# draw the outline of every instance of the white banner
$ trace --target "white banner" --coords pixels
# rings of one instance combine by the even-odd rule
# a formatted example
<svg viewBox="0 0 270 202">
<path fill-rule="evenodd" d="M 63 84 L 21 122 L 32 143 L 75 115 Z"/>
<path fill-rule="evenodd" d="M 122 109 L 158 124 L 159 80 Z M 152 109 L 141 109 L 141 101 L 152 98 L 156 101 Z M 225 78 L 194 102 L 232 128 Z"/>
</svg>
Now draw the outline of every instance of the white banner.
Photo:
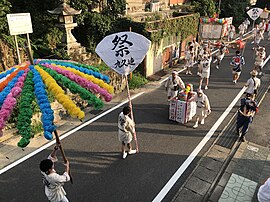
<svg viewBox="0 0 270 202">
<path fill-rule="evenodd" d="M 22 34 L 33 33 L 31 19 L 30 13 L 18 13 L 14 14 L 7 14 L 7 18 L 10 32 L 11 35 L 17 35 Z"/>
<path fill-rule="evenodd" d="M 141 35 L 133 32 L 120 32 L 105 37 L 97 46 L 95 51 L 106 64 L 111 68 L 118 73 L 122 75 L 127 75 L 131 72 L 141 63 L 149 49 L 151 43 L 148 39 Z"/>
<path fill-rule="evenodd" d="M 257 20 L 255 19 L 259 18 L 263 11 L 263 9 L 259 8 L 254 8 L 250 9 L 247 13 L 252 20 Z"/>
</svg>

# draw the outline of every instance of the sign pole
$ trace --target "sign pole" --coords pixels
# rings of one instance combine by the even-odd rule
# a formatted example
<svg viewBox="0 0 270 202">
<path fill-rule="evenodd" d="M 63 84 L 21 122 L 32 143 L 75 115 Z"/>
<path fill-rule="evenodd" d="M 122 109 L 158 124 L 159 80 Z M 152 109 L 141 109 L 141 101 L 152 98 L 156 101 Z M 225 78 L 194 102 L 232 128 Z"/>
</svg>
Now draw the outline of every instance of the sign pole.
<svg viewBox="0 0 270 202">
<path fill-rule="evenodd" d="M 131 118 L 134 122 L 135 123 L 134 119 L 133 114 L 132 104 L 130 94 L 129 87 L 128 78 L 126 74 L 125 76 L 127 84 L 127 89 L 129 104 L 130 109 L 131 107 Z M 136 148 L 137 153 L 139 153 L 138 143 L 137 140 L 136 131 L 134 131 L 134 137 Z"/>
<path fill-rule="evenodd" d="M 17 38 L 17 35 L 14 35 L 16 48 L 18 59 L 19 64 L 21 64 L 21 60 L 19 50 Z"/>
<path fill-rule="evenodd" d="M 32 56 L 31 42 L 30 44 L 30 41 L 29 34 L 27 32 L 26 36 L 27 34 L 27 42 L 29 49 L 29 50 Z"/>
<path fill-rule="evenodd" d="M 63 159 L 65 163 L 68 161 L 63 148 L 62 144 L 61 144 L 57 130 L 54 131 L 54 132 L 56 140 L 56 142 L 59 146 Z M 69 171 L 70 181 L 72 185 L 73 183 L 73 178 L 72 178 L 70 170 Z"/>
<path fill-rule="evenodd" d="M 255 20 L 253 20 L 253 24 L 252 28 L 256 27 L 255 26 Z"/>
</svg>

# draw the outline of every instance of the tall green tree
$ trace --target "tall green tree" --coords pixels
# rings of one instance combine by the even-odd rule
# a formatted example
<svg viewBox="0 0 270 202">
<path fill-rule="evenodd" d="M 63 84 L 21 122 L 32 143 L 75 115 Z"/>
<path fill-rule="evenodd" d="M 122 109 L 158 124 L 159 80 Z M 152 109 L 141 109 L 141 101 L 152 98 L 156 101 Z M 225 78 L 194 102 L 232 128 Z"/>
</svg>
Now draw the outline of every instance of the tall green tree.
<svg viewBox="0 0 270 202">
<path fill-rule="evenodd" d="M 10 14 L 11 3 L 7 0 L 1 0 L 0 3 L 0 34 L 8 34 L 8 27 L 7 18 L 6 16 L 9 12 Z"/>
<path fill-rule="evenodd" d="M 82 45 L 86 47 L 89 51 L 94 52 L 96 46 L 106 35 L 110 33 L 110 29 L 111 31 L 113 22 L 117 20 L 124 12 L 126 8 L 126 0 L 107 0 L 105 6 L 102 0 L 71 0 L 71 6 L 78 10 L 82 10 L 82 13 L 80 15 L 76 16 L 76 20 L 79 26 L 74 30 L 75 36 Z M 98 9 L 101 12 L 97 12 Z"/>
<path fill-rule="evenodd" d="M 270 10 L 270 1 L 268 0 L 257 0 L 256 5 L 255 6 L 263 9 L 266 8 L 269 10 Z"/>
<path fill-rule="evenodd" d="M 220 17 L 233 17 L 233 24 L 238 25 L 242 22 L 244 21 L 244 20 L 247 16 L 246 12 L 246 8 L 250 6 L 250 0 L 238 0 L 240 1 L 232 0 L 221 0 L 221 13 Z"/>
<path fill-rule="evenodd" d="M 216 3 L 212 0 L 192 0 L 191 4 L 193 5 L 195 10 L 193 11 L 200 13 L 201 16 L 204 16 L 213 17 L 213 16 L 217 11 L 215 4 Z"/>
</svg>

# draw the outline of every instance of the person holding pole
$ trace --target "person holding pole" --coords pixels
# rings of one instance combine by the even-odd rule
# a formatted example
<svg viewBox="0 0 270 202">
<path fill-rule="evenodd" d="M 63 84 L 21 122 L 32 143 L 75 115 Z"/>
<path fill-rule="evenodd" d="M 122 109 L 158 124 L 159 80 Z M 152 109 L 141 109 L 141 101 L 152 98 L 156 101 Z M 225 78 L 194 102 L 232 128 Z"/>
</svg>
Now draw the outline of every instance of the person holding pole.
<svg viewBox="0 0 270 202">
<path fill-rule="evenodd" d="M 119 140 L 122 144 L 121 150 L 122 152 L 122 157 L 124 160 L 127 156 L 127 154 L 134 154 L 138 151 L 132 149 L 132 145 L 131 142 L 135 133 L 135 125 L 134 121 L 128 116 L 131 114 L 131 109 L 129 106 L 125 106 L 123 109 L 123 111 L 119 114 L 118 121 L 118 136 Z M 127 151 L 126 149 L 127 146 Z"/>
<path fill-rule="evenodd" d="M 56 155 L 57 151 L 60 147 L 59 143 L 54 148 L 54 149 L 51 153 L 47 159 L 41 161 L 40 164 L 40 168 L 44 186 L 45 184 L 45 193 L 49 201 L 54 202 L 67 202 L 69 201 L 66 196 L 66 193 L 63 187 L 64 183 L 70 181 L 70 177 L 69 172 L 70 172 L 69 167 L 69 161 L 66 161 L 65 166 L 65 172 L 61 175 L 58 174 L 55 169 L 54 164 L 58 159 L 57 159 Z"/>
<path fill-rule="evenodd" d="M 172 98 L 176 97 L 178 92 L 181 88 L 183 90 L 185 89 L 185 85 L 181 78 L 176 74 L 178 74 L 177 71 L 173 71 L 171 76 L 168 79 L 165 84 L 166 92 L 167 90 L 168 101 Z"/>
</svg>

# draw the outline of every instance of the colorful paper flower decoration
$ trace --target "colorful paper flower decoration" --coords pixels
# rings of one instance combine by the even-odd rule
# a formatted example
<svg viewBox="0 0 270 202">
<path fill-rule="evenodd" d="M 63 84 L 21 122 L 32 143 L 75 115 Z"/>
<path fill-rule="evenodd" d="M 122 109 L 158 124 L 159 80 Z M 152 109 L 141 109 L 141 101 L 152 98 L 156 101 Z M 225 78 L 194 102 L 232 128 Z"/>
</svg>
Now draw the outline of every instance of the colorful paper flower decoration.
<svg viewBox="0 0 270 202">
<path fill-rule="evenodd" d="M 111 101 L 114 90 L 112 86 L 108 84 L 110 80 L 108 76 L 101 74 L 97 68 L 90 66 L 70 61 L 54 60 L 44 60 L 40 59 L 34 61 L 35 65 L 31 65 L 27 62 L 20 65 L 15 66 L 4 72 L 0 73 L 0 134 L 3 134 L 3 130 L 18 101 L 19 110 L 17 128 L 21 136 L 22 137 L 18 143 L 18 147 L 25 147 L 30 143 L 31 135 L 31 119 L 33 115 L 33 106 L 32 104 L 35 98 L 41 112 L 41 119 L 44 131 L 44 137 L 50 141 L 53 137 L 52 133 L 56 130 L 56 126 L 54 124 L 54 113 L 51 107 L 48 97 L 48 92 L 54 95 L 55 99 L 61 104 L 72 117 L 80 119 L 83 119 L 85 115 L 83 111 L 78 107 L 75 104 L 65 92 L 62 88 L 69 89 L 71 93 L 79 95 L 83 100 L 85 100 L 96 109 L 101 109 L 104 104 L 102 98 L 107 102 Z"/>
</svg>

